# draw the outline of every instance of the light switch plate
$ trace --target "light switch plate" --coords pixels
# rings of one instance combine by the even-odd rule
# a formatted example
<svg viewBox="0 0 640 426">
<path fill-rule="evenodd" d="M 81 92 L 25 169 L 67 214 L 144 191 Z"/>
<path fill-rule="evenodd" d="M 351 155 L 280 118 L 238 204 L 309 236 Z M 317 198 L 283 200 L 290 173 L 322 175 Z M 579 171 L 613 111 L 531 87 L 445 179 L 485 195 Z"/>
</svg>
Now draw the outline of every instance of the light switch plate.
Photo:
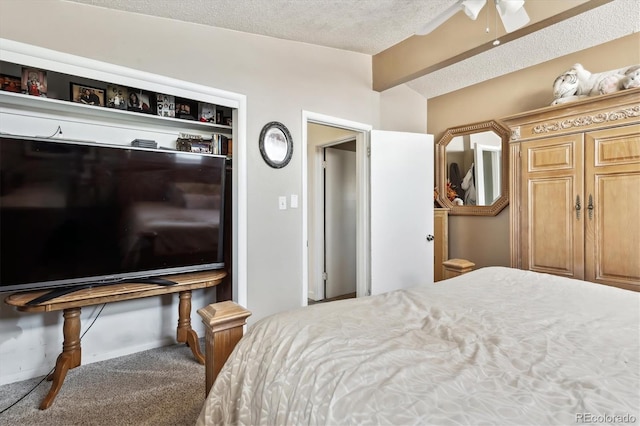
<svg viewBox="0 0 640 426">
<path fill-rule="evenodd" d="M 290 199 L 290 207 L 293 208 L 298 208 L 298 195 L 296 194 L 291 194 Z"/>
<path fill-rule="evenodd" d="M 287 197 L 285 196 L 279 196 L 278 201 L 280 211 L 281 210 L 286 210 L 287 208 Z"/>
</svg>

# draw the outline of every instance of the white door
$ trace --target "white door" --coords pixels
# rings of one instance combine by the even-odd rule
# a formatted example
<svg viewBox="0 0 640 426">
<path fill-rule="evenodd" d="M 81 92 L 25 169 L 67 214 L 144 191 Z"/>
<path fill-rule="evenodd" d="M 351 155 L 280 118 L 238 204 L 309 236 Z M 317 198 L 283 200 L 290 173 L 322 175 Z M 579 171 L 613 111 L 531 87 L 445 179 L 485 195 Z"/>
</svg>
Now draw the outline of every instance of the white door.
<svg viewBox="0 0 640 426">
<path fill-rule="evenodd" d="M 356 292 L 356 152 L 332 147 L 324 148 L 325 175 L 325 298 L 330 298 Z"/>
<path fill-rule="evenodd" d="M 401 288 L 433 283 L 434 253 L 432 237 L 434 230 L 433 218 L 434 158 L 433 135 L 382 131 L 371 131 L 370 146 L 370 231 L 371 267 L 370 290 L 371 294 L 378 294 Z"/>
</svg>

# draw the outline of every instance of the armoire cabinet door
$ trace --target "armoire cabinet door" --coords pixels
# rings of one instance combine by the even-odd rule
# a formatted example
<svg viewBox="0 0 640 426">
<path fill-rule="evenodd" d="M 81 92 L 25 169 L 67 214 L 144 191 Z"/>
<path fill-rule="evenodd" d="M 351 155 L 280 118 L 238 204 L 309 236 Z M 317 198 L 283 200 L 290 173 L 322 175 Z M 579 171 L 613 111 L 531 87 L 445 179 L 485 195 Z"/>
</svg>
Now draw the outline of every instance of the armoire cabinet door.
<svg viewBox="0 0 640 426">
<path fill-rule="evenodd" d="M 586 149 L 585 158 L 585 222 L 586 228 L 585 263 L 585 280 L 615 285 L 620 287 L 638 290 L 640 286 L 640 124 L 618 128 L 586 133 L 585 138 Z"/>
<path fill-rule="evenodd" d="M 448 260 L 448 208 L 434 208 L 434 260 L 434 283 L 445 279 L 445 270 L 443 262 Z"/>
<path fill-rule="evenodd" d="M 521 146 L 521 192 L 522 196 L 521 209 L 521 242 L 522 268 L 580 279 L 584 279 L 584 209 L 585 203 L 583 199 L 583 138 L 581 134 L 548 138 L 536 141 L 523 142 Z"/>
</svg>

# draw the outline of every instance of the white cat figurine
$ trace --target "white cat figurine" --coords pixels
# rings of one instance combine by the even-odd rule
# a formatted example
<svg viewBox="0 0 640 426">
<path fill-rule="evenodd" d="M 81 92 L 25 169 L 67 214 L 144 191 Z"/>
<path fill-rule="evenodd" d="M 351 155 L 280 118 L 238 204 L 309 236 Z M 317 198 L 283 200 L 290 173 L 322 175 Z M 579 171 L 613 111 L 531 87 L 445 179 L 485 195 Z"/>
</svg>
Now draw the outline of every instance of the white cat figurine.
<svg viewBox="0 0 640 426">
<path fill-rule="evenodd" d="M 635 87 L 640 87 L 640 65 L 636 65 L 607 71 L 599 73 L 592 73 L 585 69 L 581 64 L 577 63 L 570 69 L 555 79 L 553 86 L 554 101 L 550 105 L 556 105 L 584 98 L 590 96 L 605 94 Z"/>
</svg>

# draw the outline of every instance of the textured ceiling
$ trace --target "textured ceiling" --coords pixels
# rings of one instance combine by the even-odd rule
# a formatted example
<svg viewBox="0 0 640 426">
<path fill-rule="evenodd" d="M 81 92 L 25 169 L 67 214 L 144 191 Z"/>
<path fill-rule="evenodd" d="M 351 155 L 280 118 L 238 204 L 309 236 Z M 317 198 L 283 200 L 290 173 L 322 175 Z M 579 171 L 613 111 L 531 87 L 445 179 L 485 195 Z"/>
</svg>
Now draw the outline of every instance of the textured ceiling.
<svg viewBox="0 0 640 426">
<path fill-rule="evenodd" d="M 456 0 L 72 0 L 79 3 L 201 24 L 374 55 L 413 35 L 425 23 Z M 558 57 L 640 31 L 640 0 L 616 0 L 592 10 L 411 81 L 407 85 L 427 99 Z M 527 0 L 533 2 L 559 0 Z"/>
<path fill-rule="evenodd" d="M 373 55 L 409 37 L 435 15 L 452 4 L 453 0 L 230 0 L 71 0 L 80 3 L 213 26 L 278 38 L 303 42 Z"/>
</svg>

